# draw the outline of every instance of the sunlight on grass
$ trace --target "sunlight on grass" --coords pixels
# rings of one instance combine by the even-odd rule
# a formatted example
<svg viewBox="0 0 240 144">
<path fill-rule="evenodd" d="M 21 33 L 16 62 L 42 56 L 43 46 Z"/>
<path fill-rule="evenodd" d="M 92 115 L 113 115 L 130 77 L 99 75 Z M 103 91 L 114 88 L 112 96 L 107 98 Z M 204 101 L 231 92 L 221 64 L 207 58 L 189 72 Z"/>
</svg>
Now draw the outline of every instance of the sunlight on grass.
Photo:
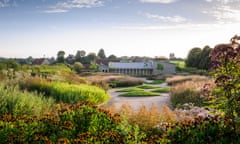
<svg viewBox="0 0 240 144">
<path fill-rule="evenodd" d="M 146 91 L 130 91 L 132 92 L 128 92 L 126 93 L 120 94 L 120 96 L 131 97 L 140 97 L 155 96 L 160 96 L 158 95 L 160 94 Z"/>
<path fill-rule="evenodd" d="M 168 87 L 162 87 L 164 88 L 160 88 L 152 90 L 151 92 L 160 93 L 166 93 L 170 92 L 170 89 L 172 88 Z"/>
</svg>

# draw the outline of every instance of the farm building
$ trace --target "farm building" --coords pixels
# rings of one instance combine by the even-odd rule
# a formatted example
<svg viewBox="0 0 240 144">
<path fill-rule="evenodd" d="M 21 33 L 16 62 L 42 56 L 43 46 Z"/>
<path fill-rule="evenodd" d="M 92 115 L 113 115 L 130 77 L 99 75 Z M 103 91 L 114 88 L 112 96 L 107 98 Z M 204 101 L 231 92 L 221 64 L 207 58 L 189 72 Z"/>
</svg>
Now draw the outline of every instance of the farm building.
<svg viewBox="0 0 240 144">
<path fill-rule="evenodd" d="M 148 62 L 109 62 L 108 65 L 104 64 L 99 64 L 99 71 L 104 72 L 115 73 L 133 75 L 139 76 L 144 75 L 148 75 L 167 74 L 175 74 L 176 71 L 175 70 L 176 65 L 168 62 L 169 61 L 150 61 Z M 158 67 L 161 66 L 161 68 Z"/>
</svg>

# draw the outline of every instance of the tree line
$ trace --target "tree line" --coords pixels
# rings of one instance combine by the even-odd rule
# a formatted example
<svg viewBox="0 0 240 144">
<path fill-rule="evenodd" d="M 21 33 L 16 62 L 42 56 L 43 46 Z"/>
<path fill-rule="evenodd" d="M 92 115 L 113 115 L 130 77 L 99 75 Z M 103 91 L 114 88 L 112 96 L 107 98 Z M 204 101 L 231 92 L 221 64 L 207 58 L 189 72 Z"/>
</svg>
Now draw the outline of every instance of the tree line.
<svg viewBox="0 0 240 144">
<path fill-rule="evenodd" d="M 213 49 L 208 46 L 206 46 L 203 48 L 202 49 L 198 47 L 192 48 L 189 52 L 185 61 L 186 66 L 188 67 L 192 67 L 200 69 L 205 69 L 206 71 L 209 67 L 210 61 L 211 57 L 210 59 L 210 54 L 212 50 Z"/>
</svg>

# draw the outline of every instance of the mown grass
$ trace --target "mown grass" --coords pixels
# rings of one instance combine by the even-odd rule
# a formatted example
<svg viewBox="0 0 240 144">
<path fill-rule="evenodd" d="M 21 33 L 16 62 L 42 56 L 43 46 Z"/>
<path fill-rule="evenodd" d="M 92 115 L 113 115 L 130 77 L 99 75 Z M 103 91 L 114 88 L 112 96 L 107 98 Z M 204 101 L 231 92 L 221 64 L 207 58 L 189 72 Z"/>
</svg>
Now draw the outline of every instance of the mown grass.
<svg viewBox="0 0 240 144">
<path fill-rule="evenodd" d="M 171 89 L 170 87 L 164 87 L 156 89 L 155 89 L 150 92 L 161 93 L 169 93 Z"/>
<path fill-rule="evenodd" d="M 125 92 L 138 91 L 145 91 L 143 89 L 135 87 L 130 87 L 132 88 L 126 88 L 117 90 L 116 92 Z"/>
<path fill-rule="evenodd" d="M 146 91 L 130 91 L 132 92 L 128 92 L 121 94 L 120 95 L 120 96 L 129 97 L 142 97 L 155 96 L 159 96 L 159 94 L 157 93 Z"/>
<path fill-rule="evenodd" d="M 146 85 L 140 85 L 142 86 L 137 86 L 137 88 L 144 89 L 153 89 L 160 88 L 158 86 Z"/>
<path fill-rule="evenodd" d="M 157 84 L 161 84 L 165 82 L 164 80 L 154 80 L 151 82 L 146 82 L 146 84 L 153 84 L 153 85 Z"/>
</svg>

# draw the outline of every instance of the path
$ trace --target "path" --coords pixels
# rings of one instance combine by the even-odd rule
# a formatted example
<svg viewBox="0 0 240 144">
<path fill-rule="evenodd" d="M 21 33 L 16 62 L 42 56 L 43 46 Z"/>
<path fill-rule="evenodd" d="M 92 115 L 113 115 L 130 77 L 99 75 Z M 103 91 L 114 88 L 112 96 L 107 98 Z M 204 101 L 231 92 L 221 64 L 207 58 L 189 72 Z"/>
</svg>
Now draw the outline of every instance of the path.
<svg viewBox="0 0 240 144">
<path fill-rule="evenodd" d="M 124 104 L 129 104 L 134 110 L 138 110 L 140 107 L 144 105 L 145 106 L 148 108 L 151 108 L 152 104 L 155 104 L 157 106 L 162 106 L 166 104 L 168 105 L 170 101 L 170 97 L 168 93 L 162 93 L 161 96 L 145 97 L 125 97 L 119 96 L 120 92 L 115 92 L 119 89 L 112 89 L 108 91 L 108 93 L 111 97 L 111 98 L 107 104 L 107 105 L 111 105 L 114 104 L 117 109 L 122 108 L 120 107 Z M 160 84 L 162 85 L 155 85 L 161 87 L 165 87 L 168 85 L 164 84 Z"/>
</svg>

